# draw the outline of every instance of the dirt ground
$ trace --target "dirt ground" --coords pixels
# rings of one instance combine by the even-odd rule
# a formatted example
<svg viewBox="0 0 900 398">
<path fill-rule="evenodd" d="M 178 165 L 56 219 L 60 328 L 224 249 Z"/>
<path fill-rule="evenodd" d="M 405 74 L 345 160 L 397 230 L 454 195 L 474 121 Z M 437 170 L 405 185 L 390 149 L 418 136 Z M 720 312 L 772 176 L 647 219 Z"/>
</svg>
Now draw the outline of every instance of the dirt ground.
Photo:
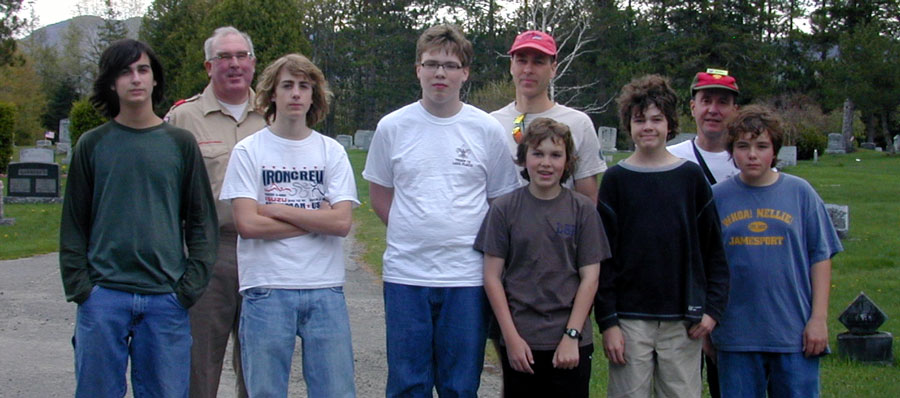
<svg viewBox="0 0 900 398">
<path fill-rule="evenodd" d="M 58 267 L 58 255 L 54 253 L 24 259 L 0 261 L 0 397 L 71 397 L 75 388 L 73 355 L 71 340 L 75 319 L 75 304 L 65 302 Z M 372 273 L 356 261 L 356 247 L 351 237 L 345 244 L 347 255 L 347 281 L 344 289 L 350 315 L 355 361 L 357 395 L 362 398 L 383 397 L 386 380 L 386 371 L 384 316 L 381 283 Z M 500 386 L 499 370 L 486 363 L 479 393 L 479 397 L 498 397 Z M 289 397 L 306 397 L 305 386 L 302 377 L 299 341 L 291 375 Z M 229 360 L 225 365 L 218 395 L 224 398 L 234 398 L 234 374 Z"/>
</svg>

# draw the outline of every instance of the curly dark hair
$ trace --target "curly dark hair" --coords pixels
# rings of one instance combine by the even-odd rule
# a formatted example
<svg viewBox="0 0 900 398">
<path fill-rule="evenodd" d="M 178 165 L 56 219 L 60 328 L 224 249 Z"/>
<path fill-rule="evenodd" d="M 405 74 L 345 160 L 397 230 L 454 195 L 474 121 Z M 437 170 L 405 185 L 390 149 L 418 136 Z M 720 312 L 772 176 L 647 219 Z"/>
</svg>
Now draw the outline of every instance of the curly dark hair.
<svg viewBox="0 0 900 398">
<path fill-rule="evenodd" d="M 630 123 L 633 115 L 643 113 L 651 104 L 656 106 L 666 118 L 669 130 L 667 140 L 674 138 L 678 131 L 677 104 L 678 100 L 676 92 L 671 86 L 668 78 L 657 74 L 652 74 L 636 78 L 624 86 L 617 100 L 619 111 L 619 119 L 621 127 L 630 134 Z"/>
</svg>

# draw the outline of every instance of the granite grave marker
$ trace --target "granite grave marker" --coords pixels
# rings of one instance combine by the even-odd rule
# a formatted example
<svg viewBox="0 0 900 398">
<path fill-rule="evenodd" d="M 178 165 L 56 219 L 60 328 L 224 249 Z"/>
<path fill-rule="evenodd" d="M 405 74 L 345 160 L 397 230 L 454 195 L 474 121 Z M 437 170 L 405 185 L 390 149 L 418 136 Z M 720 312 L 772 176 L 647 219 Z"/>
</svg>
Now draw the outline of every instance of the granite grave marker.
<svg viewBox="0 0 900 398">
<path fill-rule="evenodd" d="M 353 141 L 353 137 L 349 135 L 344 135 L 342 134 L 335 137 L 338 142 L 343 146 L 345 150 L 350 148 L 352 145 Z"/>
<path fill-rule="evenodd" d="M 828 135 L 828 140 L 827 147 L 824 153 L 831 154 L 842 154 L 846 153 L 842 135 L 838 133 L 832 133 Z"/>
<path fill-rule="evenodd" d="M 598 128 L 598 135 L 600 139 L 601 151 L 611 153 L 617 152 L 616 144 L 617 132 L 617 128 L 611 127 L 602 126 Z"/>
<path fill-rule="evenodd" d="M 25 163 L 54 163 L 54 150 L 47 148 L 23 148 L 20 152 L 20 157 L 19 161 Z"/>
<path fill-rule="evenodd" d="M 849 331 L 838 335 L 838 352 L 842 355 L 857 361 L 886 364 L 893 364 L 893 353 L 892 349 L 893 335 L 888 332 L 881 332 L 877 330 L 887 319 L 886 314 L 873 302 L 862 291 L 840 316 L 839 320 Z"/>
<path fill-rule="evenodd" d="M 28 163 L 20 162 L 18 163 L 12 163 L 8 165 L 9 185 L 7 194 L 10 198 L 15 197 L 38 197 L 55 198 L 59 197 L 60 190 L 59 183 L 59 165 L 51 163 Z"/>
<path fill-rule="evenodd" d="M 825 204 L 825 207 L 831 219 L 833 225 L 837 233 L 840 238 L 846 238 L 849 231 L 849 205 Z"/>
<path fill-rule="evenodd" d="M 374 131 L 370 130 L 357 130 L 354 137 L 355 146 L 367 152 L 371 143 L 372 137 L 374 135 Z"/>
<path fill-rule="evenodd" d="M 777 155 L 777 160 L 776 167 L 780 169 L 784 167 L 795 166 L 797 165 L 797 146 L 782 146 Z"/>
</svg>

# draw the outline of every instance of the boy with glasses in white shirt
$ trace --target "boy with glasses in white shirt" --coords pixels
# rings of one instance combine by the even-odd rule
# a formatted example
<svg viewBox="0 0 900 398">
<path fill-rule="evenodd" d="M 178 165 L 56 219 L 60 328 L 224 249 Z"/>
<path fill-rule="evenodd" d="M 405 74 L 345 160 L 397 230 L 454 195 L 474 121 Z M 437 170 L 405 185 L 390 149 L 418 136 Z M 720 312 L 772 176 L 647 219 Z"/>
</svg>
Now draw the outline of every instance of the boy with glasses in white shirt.
<svg viewBox="0 0 900 398">
<path fill-rule="evenodd" d="M 456 26 L 438 25 L 425 30 L 417 42 L 416 73 L 422 88 L 422 99 L 387 115 L 379 122 L 369 151 L 363 177 L 369 181 L 372 208 L 387 226 L 387 244 L 383 265 L 388 367 L 387 397 L 432 397 L 434 387 L 441 396 L 476 397 L 483 363 L 486 330 L 487 302 L 483 289 L 482 256 L 472 248 L 475 236 L 488 209 L 488 200 L 511 191 L 518 186 L 515 166 L 506 149 L 501 125 L 487 114 L 460 101 L 460 88 L 468 78 L 473 55 L 472 45 Z"/>
</svg>

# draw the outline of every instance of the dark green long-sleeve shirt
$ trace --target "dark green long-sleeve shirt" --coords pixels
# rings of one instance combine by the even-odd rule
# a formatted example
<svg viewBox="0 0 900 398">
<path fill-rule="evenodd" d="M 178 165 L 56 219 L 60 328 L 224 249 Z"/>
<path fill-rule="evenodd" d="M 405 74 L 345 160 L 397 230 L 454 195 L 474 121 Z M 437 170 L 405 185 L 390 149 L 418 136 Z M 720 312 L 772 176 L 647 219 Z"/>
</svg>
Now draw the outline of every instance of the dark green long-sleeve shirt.
<svg viewBox="0 0 900 398">
<path fill-rule="evenodd" d="M 66 188 L 60 230 L 60 269 L 67 300 L 81 303 L 88 298 L 94 285 L 141 294 L 175 293 L 185 308 L 190 307 L 201 295 L 209 280 L 216 253 L 218 226 L 214 203 L 207 174 L 196 141 L 189 132 L 164 123 L 147 129 L 134 129 L 111 121 L 84 134 L 78 141 L 73 153 Z"/>
</svg>

